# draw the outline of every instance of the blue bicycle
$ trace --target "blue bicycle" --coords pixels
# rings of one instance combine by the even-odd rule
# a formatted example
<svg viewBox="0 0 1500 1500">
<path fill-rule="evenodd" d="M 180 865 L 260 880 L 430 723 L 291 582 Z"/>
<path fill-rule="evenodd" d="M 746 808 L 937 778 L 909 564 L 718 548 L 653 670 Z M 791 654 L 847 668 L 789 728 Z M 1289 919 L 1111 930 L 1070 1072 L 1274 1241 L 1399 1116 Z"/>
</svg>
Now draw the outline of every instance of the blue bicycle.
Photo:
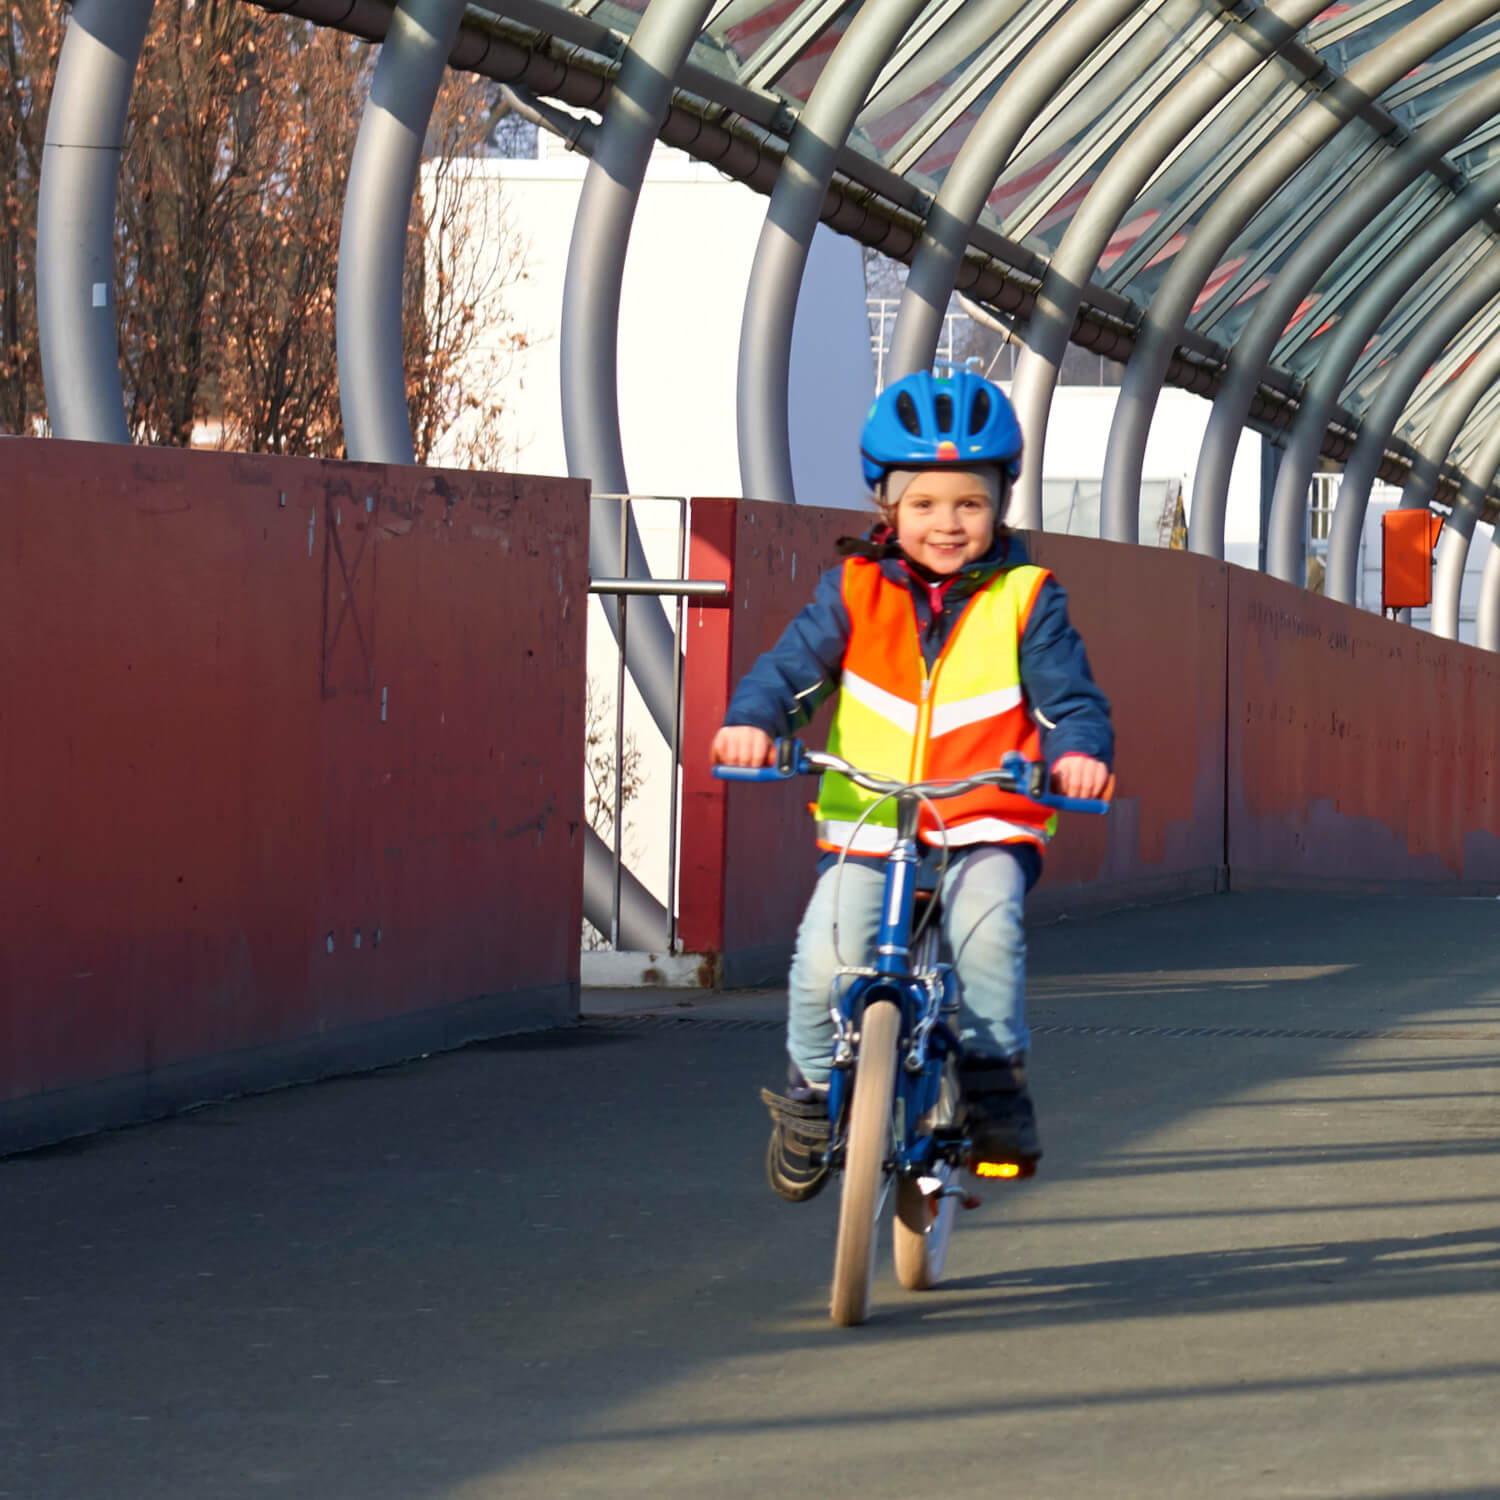
<svg viewBox="0 0 1500 1500">
<path fill-rule="evenodd" d="M 961 1049 L 953 1023 L 959 1009 L 954 968 L 940 958 L 936 897 L 924 898 L 919 920 L 916 869 L 922 853 L 917 832 L 924 805 L 943 828 L 935 802 L 990 785 L 1057 809 L 1107 813 L 1108 801 L 1060 797 L 1049 792 L 1047 767 L 1012 752 L 997 769 L 959 780 L 906 783 L 861 771 L 840 758 L 789 739 L 777 742 L 776 765 L 756 768 L 716 766 L 714 775 L 731 780 L 772 781 L 831 770 L 879 796 L 860 821 L 893 798 L 896 804 L 896 840 L 885 866 L 884 903 L 874 966 L 839 964 L 830 999 L 835 1045 L 828 1103 L 832 1132 L 828 1163 L 843 1176 L 830 1308 L 834 1324 L 853 1327 L 868 1317 L 877 1227 L 893 1181 L 896 1187 L 893 1258 L 899 1282 L 908 1289 L 929 1289 L 941 1278 L 958 1203 L 978 1203 L 958 1181 L 971 1149 L 962 1129 L 957 1064 Z M 979 1175 L 1003 1178 L 1027 1175 L 1019 1163 L 984 1163 Z"/>
</svg>

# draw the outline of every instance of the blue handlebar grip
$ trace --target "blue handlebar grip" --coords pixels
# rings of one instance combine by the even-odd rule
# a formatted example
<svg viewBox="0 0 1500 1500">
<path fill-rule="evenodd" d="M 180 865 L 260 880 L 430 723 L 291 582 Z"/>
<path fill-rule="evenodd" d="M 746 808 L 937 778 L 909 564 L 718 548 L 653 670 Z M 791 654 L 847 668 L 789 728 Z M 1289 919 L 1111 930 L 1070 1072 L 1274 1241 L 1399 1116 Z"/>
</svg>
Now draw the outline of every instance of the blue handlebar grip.
<svg viewBox="0 0 1500 1500">
<path fill-rule="evenodd" d="M 1048 807 L 1073 812 L 1095 814 L 1107 814 L 1110 810 L 1110 802 L 1100 799 L 1074 798 L 1048 793 L 1038 800 Z"/>
<path fill-rule="evenodd" d="M 743 767 L 720 765 L 713 767 L 713 774 L 717 779 L 763 782 L 787 779 L 786 775 L 775 767 L 768 766 L 756 767 Z"/>
</svg>

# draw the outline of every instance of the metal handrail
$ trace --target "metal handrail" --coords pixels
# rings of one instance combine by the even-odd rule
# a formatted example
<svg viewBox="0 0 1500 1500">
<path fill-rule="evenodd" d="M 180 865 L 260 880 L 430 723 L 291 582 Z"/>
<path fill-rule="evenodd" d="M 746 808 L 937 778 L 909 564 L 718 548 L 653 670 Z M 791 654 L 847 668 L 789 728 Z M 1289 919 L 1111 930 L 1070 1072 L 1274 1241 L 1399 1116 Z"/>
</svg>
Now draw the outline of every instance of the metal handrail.
<svg viewBox="0 0 1500 1500">
<path fill-rule="evenodd" d="M 643 595 L 692 598 L 728 597 L 729 584 L 723 580 L 655 579 L 631 578 L 604 578 L 590 580 L 588 593 L 603 595 Z"/>
</svg>

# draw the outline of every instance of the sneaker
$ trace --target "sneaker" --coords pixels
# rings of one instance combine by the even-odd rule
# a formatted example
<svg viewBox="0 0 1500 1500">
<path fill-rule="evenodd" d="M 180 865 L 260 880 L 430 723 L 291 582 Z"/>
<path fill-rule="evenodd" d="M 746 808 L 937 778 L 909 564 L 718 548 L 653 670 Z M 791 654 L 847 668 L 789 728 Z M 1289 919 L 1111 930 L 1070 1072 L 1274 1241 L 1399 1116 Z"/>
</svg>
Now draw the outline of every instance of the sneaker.
<svg viewBox="0 0 1500 1500">
<path fill-rule="evenodd" d="M 759 1096 L 769 1110 L 773 1124 L 766 1159 L 768 1183 L 778 1195 L 790 1202 L 805 1202 L 821 1190 L 831 1173 L 826 1154 L 831 1138 L 826 1090 L 809 1085 L 794 1067 L 785 1097 L 763 1088 Z"/>
<path fill-rule="evenodd" d="M 1024 1060 L 974 1056 L 960 1061 L 959 1076 L 964 1098 L 964 1126 L 971 1142 L 970 1167 L 981 1175 L 1030 1177 L 1043 1153 L 1036 1127 L 1035 1112 L 1028 1090 Z M 1015 1172 L 986 1172 L 983 1167 L 1016 1167 Z"/>
</svg>

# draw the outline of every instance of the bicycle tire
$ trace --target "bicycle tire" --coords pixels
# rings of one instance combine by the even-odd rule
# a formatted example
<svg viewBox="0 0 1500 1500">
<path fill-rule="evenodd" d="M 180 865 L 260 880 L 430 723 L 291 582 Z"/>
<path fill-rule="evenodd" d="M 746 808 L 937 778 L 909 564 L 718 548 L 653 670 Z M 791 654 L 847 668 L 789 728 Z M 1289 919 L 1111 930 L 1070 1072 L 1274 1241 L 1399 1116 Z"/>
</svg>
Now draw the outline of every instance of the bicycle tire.
<svg viewBox="0 0 1500 1500">
<path fill-rule="evenodd" d="M 937 1285 L 943 1273 L 956 1215 L 957 1200 L 952 1195 L 931 1199 L 914 1179 L 903 1177 L 897 1181 L 896 1208 L 893 1224 L 893 1259 L 898 1281 L 907 1290 L 929 1290 Z M 945 1066 L 933 1125 L 950 1125 L 956 1115 L 958 1095 L 956 1070 L 950 1059 Z M 930 1175 L 939 1180 L 945 1193 L 957 1183 L 958 1171 L 945 1161 L 932 1166 Z"/>
<path fill-rule="evenodd" d="M 849 1119 L 830 1306 L 832 1322 L 845 1328 L 863 1323 L 868 1317 L 877 1225 L 884 1199 L 886 1162 L 892 1149 L 892 1111 L 901 1016 L 900 1008 L 893 1000 L 876 1000 L 865 1008 L 861 1022 L 861 1035 Z"/>
</svg>

